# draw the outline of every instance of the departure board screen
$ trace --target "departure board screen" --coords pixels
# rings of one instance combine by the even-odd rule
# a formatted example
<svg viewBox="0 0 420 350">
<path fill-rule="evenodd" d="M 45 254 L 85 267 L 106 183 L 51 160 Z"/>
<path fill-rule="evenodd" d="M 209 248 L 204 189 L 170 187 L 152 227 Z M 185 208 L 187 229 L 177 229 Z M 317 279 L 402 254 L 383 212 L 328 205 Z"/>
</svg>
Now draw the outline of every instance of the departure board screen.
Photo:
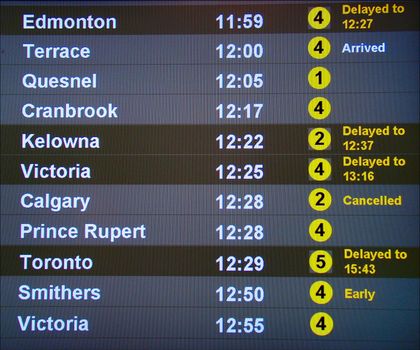
<svg viewBox="0 0 420 350">
<path fill-rule="evenodd" d="M 419 1 L 1 1 L 1 173 L 1 349 L 32 350 L 218 350 L 370 350 L 419 349 L 420 326 L 419 239 Z"/>
</svg>

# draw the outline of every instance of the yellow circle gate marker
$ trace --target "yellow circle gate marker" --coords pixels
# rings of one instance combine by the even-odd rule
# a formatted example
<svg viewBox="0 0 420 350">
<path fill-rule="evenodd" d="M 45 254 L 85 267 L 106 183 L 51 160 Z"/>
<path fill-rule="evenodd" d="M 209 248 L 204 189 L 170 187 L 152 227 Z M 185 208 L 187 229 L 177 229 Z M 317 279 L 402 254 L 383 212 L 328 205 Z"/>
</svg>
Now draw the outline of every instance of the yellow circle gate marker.
<svg viewBox="0 0 420 350">
<path fill-rule="evenodd" d="M 310 10 L 308 14 L 308 24 L 314 29 L 324 29 L 328 27 L 331 21 L 331 15 L 329 11 L 324 7 L 315 7 Z"/>
<path fill-rule="evenodd" d="M 308 52 L 310 56 L 316 59 L 323 59 L 327 57 L 330 54 L 331 50 L 331 45 L 328 39 L 324 37 L 318 36 L 311 39 L 308 44 Z"/>
<path fill-rule="evenodd" d="M 319 336 L 325 336 L 331 333 L 334 327 L 334 323 L 332 317 L 328 314 L 324 312 L 318 312 L 313 315 L 310 320 L 310 327 L 313 333 Z"/>
</svg>

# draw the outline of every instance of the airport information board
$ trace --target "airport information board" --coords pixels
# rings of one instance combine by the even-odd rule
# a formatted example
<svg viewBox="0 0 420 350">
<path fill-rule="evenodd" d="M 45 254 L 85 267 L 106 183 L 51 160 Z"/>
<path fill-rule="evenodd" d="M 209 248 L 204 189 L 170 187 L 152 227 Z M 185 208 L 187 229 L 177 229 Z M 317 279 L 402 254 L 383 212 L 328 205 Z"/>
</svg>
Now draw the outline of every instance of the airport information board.
<svg viewBox="0 0 420 350">
<path fill-rule="evenodd" d="M 223 349 L 374 350 L 419 348 L 419 1 L 313 1 L 19 2 L 1 2 L 1 349 Z"/>
</svg>

